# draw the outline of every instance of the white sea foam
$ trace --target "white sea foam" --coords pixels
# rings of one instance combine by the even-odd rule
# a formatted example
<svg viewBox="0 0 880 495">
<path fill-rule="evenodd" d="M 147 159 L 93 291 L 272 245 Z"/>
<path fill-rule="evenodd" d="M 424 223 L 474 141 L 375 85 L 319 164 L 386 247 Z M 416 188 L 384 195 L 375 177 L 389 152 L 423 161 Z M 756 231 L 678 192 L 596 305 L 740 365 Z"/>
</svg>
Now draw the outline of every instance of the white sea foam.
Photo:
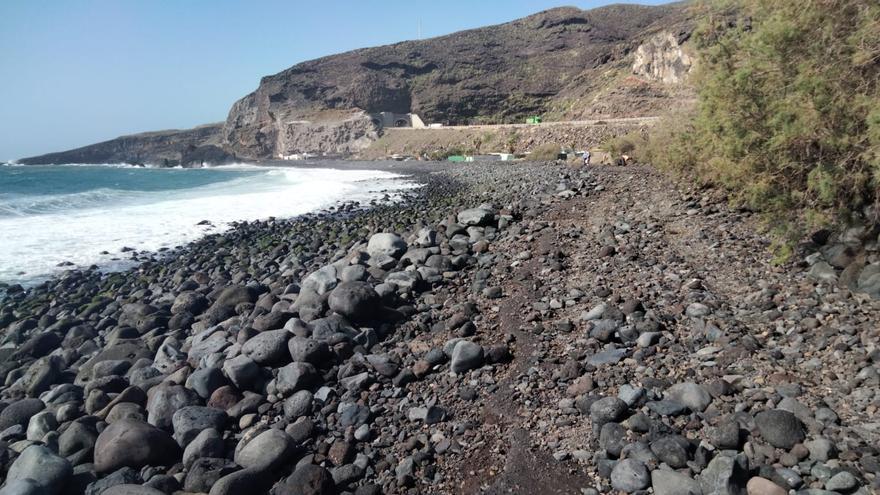
<svg viewBox="0 0 880 495">
<path fill-rule="evenodd" d="M 97 264 L 111 268 L 126 267 L 124 247 L 153 251 L 178 246 L 206 234 L 226 230 L 230 222 L 274 217 L 289 217 L 325 208 L 343 200 L 367 201 L 379 197 L 379 191 L 400 190 L 417 186 L 391 173 L 377 171 L 279 168 L 265 170 L 261 173 L 190 189 L 151 192 L 102 189 L 69 195 L 4 198 L 0 207 L 0 282 L 34 283 L 66 268 L 57 266 L 64 261 L 79 266 Z M 209 220 L 214 226 L 196 225 L 203 220 Z"/>
</svg>

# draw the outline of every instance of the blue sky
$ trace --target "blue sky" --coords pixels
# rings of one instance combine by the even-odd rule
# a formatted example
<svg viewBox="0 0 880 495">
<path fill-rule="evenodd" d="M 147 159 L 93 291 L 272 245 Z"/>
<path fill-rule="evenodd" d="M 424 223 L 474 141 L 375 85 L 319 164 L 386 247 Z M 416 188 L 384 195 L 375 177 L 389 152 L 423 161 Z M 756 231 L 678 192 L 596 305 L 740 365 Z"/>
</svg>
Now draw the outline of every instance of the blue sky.
<svg viewBox="0 0 880 495">
<path fill-rule="evenodd" d="M 302 61 L 347 50 L 418 38 L 419 20 L 423 38 L 475 27 L 504 22 L 560 5 L 573 5 L 584 9 L 615 2 L 600 0 L 448 0 L 326 1 L 128 0 L 1 0 L 0 5 L 0 161 L 81 146 L 133 132 L 186 127 L 224 120 L 232 102 L 255 89 L 261 76 L 275 73 Z M 629 3 L 660 4 L 663 0 L 646 0 Z"/>
</svg>

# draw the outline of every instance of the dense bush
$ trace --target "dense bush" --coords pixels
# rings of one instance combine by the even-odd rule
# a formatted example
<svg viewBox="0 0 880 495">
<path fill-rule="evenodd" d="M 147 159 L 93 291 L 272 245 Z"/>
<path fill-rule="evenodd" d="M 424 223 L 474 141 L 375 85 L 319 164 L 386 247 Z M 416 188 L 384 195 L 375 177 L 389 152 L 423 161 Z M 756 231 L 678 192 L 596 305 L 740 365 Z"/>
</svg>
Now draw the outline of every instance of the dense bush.
<svg viewBox="0 0 880 495">
<path fill-rule="evenodd" d="M 832 219 L 835 213 L 865 212 L 865 207 L 877 201 L 880 178 L 880 3 L 875 0 L 726 0 L 708 4 L 711 13 L 694 38 L 699 57 L 698 72 L 694 78 L 700 98 L 692 116 L 665 121 L 635 153 L 642 159 L 730 189 L 741 202 L 766 213 L 779 225 L 787 225 L 788 235 Z"/>
<path fill-rule="evenodd" d="M 534 148 L 527 156 L 527 160 L 532 161 L 549 161 L 557 159 L 561 151 L 562 147 L 556 143 L 545 143 Z"/>
</svg>

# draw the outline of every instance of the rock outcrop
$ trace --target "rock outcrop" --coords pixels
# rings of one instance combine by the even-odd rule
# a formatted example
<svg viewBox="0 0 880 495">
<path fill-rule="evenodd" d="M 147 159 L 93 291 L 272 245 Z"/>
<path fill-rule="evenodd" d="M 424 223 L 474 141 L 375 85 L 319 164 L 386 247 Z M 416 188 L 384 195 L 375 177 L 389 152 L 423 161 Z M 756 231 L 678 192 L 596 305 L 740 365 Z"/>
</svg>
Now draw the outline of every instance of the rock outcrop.
<svg viewBox="0 0 880 495">
<path fill-rule="evenodd" d="M 419 114 L 425 121 L 449 124 L 516 122 L 526 116 L 552 111 L 580 91 L 580 87 L 614 67 L 648 37 L 671 26 L 688 33 L 688 20 L 682 5 L 654 7 L 618 5 L 585 11 L 574 8 L 553 9 L 505 24 L 460 32 L 436 38 L 363 49 L 301 63 L 275 75 L 264 77 L 257 90 L 235 103 L 230 112 L 223 132 L 227 147 L 238 155 L 253 158 L 272 158 L 295 153 L 323 151 L 328 148 L 344 150 L 362 148 L 361 143 L 370 138 L 369 132 L 349 125 L 328 128 L 318 123 L 327 111 L 379 113 L 384 111 Z M 352 114 L 346 114 L 340 122 L 351 123 Z"/>
<path fill-rule="evenodd" d="M 678 38 L 670 32 L 663 32 L 654 36 L 638 47 L 635 53 L 632 69 L 634 74 L 653 80 L 669 84 L 679 84 L 684 82 L 693 65 L 691 57 L 684 52 Z"/>
<path fill-rule="evenodd" d="M 129 135 L 67 151 L 57 152 L 18 160 L 23 164 L 67 164 L 71 163 L 90 164 L 121 163 L 159 165 L 164 166 L 199 166 L 204 163 L 217 164 L 229 163 L 234 160 L 234 156 L 223 149 L 221 139 L 222 124 L 210 124 L 186 130 L 169 130 Z"/>
<path fill-rule="evenodd" d="M 652 116 L 681 99 L 681 94 L 665 88 L 667 82 L 679 82 L 689 63 L 678 44 L 692 31 L 693 21 L 685 3 L 659 6 L 614 5 L 586 11 L 569 7 L 553 9 L 504 24 L 459 32 L 440 37 L 356 50 L 305 62 L 261 79 L 258 88 L 232 105 L 226 122 L 185 131 L 166 131 L 128 136 L 74 150 L 25 159 L 21 163 L 96 163 L 117 162 L 181 165 L 225 162 L 233 159 L 254 160 L 283 158 L 295 154 L 347 155 L 361 151 L 382 134 L 373 117 L 378 113 L 417 114 L 427 123 L 457 124 L 522 122 L 529 115 L 541 114 L 550 120 Z M 634 84 L 623 77 L 633 69 L 633 52 L 639 72 L 651 76 Z"/>
</svg>

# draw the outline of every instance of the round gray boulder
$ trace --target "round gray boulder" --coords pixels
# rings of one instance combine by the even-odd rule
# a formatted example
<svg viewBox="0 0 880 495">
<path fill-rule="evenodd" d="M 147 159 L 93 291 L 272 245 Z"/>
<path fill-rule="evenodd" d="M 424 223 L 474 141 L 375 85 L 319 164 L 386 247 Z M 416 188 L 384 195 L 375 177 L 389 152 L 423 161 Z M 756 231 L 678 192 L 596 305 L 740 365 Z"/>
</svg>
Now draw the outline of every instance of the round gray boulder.
<svg viewBox="0 0 880 495">
<path fill-rule="evenodd" d="M 147 423 L 131 419 L 122 419 L 111 424 L 101 432 L 95 444 L 94 464 L 96 472 L 103 473 L 111 472 L 124 466 L 138 468 L 148 465 L 173 465 L 180 456 L 180 449 L 176 441 L 166 432 Z"/>
<path fill-rule="evenodd" d="M 380 297 L 370 284 L 363 282 L 356 282 L 345 282 L 338 285 L 330 294 L 328 301 L 329 306 L 331 310 L 345 317 L 353 322 L 361 322 L 368 321 L 376 315 L 381 305 Z"/>
<path fill-rule="evenodd" d="M 618 490 L 630 493 L 647 488 L 651 482 L 650 474 L 645 465 L 640 461 L 633 459 L 625 459 L 617 462 L 611 473 L 611 481 L 612 487 Z"/>
<path fill-rule="evenodd" d="M 276 388 L 279 394 L 283 396 L 287 396 L 297 391 L 311 386 L 318 378 L 318 374 L 314 366 L 308 363 L 298 362 L 293 362 L 279 369 L 276 379 Z"/>
<path fill-rule="evenodd" d="M 13 463 L 9 469 L 7 476 L 8 482 L 30 479 L 34 480 L 47 493 L 52 494 L 60 492 L 65 482 L 72 474 L 73 470 L 72 466 L 68 460 L 55 454 L 48 447 L 41 445 L 32 445 L 25 449 Z"/>
<path fill-rule="evenodd" d="M 300 417 L 308 414 L 311 412 L 313 400 L 313 394 L 307 390 L 300 390 L 284 401 L 283 406 L 285 417 L 289 420 L 293 421 Z"/>
<path fill-rule="evenodd" d="M 182 447 L 186 447 L 201 431 L 208 429 L 214 429 L 218 431 L 222 431 L 228 419 L 226 412 L 215 408 L 199 406 L 187 406 L 180 409 L 175 412 L 172 419 L 175 439 Z"/>
<path fill-rule="evenodd" d="M 288 340 L 292 337 L 291 333 L 284 329 L 261 332 L 247 340 L 242 347 L 242 352 L 258 364 L 263 365 L 268 365 L 280 363 L 289 360 L 287 345 Z"/>
<path fill-rule="evenodd" d="M 455 344 L 451 357 L 451 370 L 455 373 L 462 373 L 466 371 L 480 367 L 483 363 L 484 354 L 481 346 L 473 342 L 465 340 L 461 340 Z"/>
<path fill-rule="evenodd" d="M 473 208 L 464 210 L 458 213 L 457 218 L 460 224 L 468 226 L 483 226 L 491 224 L 494 219 L 494 212 L 485 208 Z"/>
<path fill-rule="evenodd" d="M 327 342 L 309 338 L 296 336 L 288 341 L 288 349 L 293 361 L 310 363 L 319 366 L 324 362 L 330 358 L 331 354 L 329 346 Z"/>
<path fill-rule="evenodd" d="M 786 449 L 791 449 L 794 445 L 803 441 L 805 437 L 803 425 L 799 419 L 791 412 L 775 409 L 759 413 L 755 418 L 755 423 L 762 437 L 774 447 Z"/>
<path fill-rule="evenodd" d="M 402 238 L 395 234 L 391 233 L 378 233 L 371 236 L 366 250 L 371 257 L 375 257 L 380 255 L 384 255 L 398 258 L 407 251 L 407 244 Z"/>
<path fill-rule="evenodd" d="M 200 400 L 198 394 L 191 390 L 179 385 L 167 385 L 163 384 L 154 387 L 149 390 L 146 408 L 148 415 L 148 423 L 160 428 L 169 430 L 173 427 L 172 423 L 173 415 L 180 409 L 187 406 L 199 404 Z"/>
<path fill-rule="evenodd" d="M 320 466 L 313 464 L 303 464 L 296 467 L 291 475 L 286 478 L 273 488 L 272 495 L 331 495 L 336 493 L 335 486 L 333 479 L 329 472 Z"/>
<path fill-rule="evenodd" d="M 268 429 L 251 440 L 242 448 L 234 453 L 234 461 L 242 467 L 260 472 L 269 471 L 285 463 L 294 451 L 294 444 L 289 435 L 279 429 Z"/>
<path fill-rule="evenodd" d="M 628 407 L 624 401 L 616 397 L 606 397 L 593 402 L 590 406 L 590 416 L 594 424 L 600 427 L 606 423 L 619 421 L 626 414 Z"/>
<path fill-rule="evenodd" d="M 26 426 L 29 422 L 31 417 L 43 410 L 46 406 L 40 399 L 34 398 L 26 398 L 13 403 L 8 406 L 0 412 L 0 431 L 4 430 L 12 426 L 17 425 Z"/>
<path fill-rule="evenodd" d="M 686 406 L 692 411 L 699 412 L 703 412 L 712 401 L 712 397 L 703 387 L 691 382 L 686 382 L 673 385 L 666 390 L 665 394 L 665 398 L 669 400 L 673 400 Z"/>
</svg>

